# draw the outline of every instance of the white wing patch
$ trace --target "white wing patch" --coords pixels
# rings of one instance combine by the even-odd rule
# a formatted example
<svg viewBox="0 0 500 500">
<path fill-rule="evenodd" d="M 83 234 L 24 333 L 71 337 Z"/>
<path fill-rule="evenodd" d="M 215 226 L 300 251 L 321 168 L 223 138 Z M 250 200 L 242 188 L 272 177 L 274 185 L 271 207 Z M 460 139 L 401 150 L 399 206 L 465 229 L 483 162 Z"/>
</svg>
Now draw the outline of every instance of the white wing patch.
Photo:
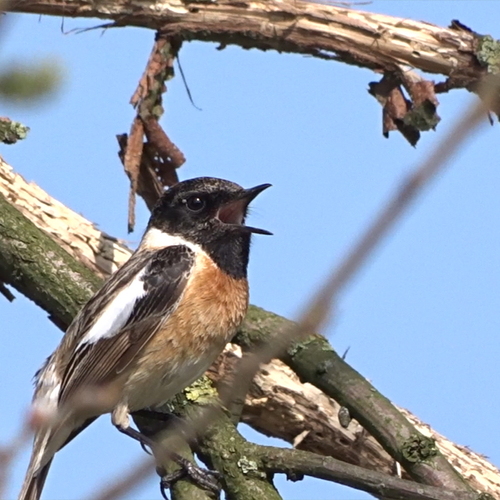
<svg viewBox="0 0 500 500">
<path fill-rule="evenodd" d="M 102 339 L 111 337 L 117 333 L 125 324 L 129 318 L 132 311 L 137 300 L 143 297 L 146 293 L 142 279 L 146 270 L 142 269 L 129 284 L 124 289 L 120 291 L 108 306 L 104 310 L 99 318 L 89 331 L 87 332 L 79 343 L 77 349 L 88 343 L 92 344 Z"/>
</svg>

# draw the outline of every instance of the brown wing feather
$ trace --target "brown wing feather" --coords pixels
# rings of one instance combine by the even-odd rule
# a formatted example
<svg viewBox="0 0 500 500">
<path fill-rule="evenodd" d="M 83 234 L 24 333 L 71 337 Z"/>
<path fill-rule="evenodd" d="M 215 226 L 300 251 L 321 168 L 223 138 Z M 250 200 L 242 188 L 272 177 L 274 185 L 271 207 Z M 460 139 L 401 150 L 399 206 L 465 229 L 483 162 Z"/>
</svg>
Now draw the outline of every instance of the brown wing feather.
<svg viewBox="0 0 500 500">
<path fill-rule="evenodd" d="M 59 401 L 61 403 L 67 400 L 83 387 L 103 385 L 111 382 L 125 370 L 175 308 L 185 289 L 194 260 L 194 253 L 184 245 L 166 248 L 150 254 L 145 267 L 134 266 L 135 272 L 128 274 L 131 281 L 142 269 L 146 269 L 143 278 L 145 295 L 137 301 L 125 325 L 120 331 L 109 337 L 100 339 L 94 343 L 87 343 L 76 349 L 64 372 Z M 101 313 L 109 302 L 103 293 L 99 300 L 106 303 L 100 309 Z M 79 332 L 79 338 L 83 338 L 86 332 Z M 93 300 L 97 304 L 100 291 Z M 94 325 L 95 321 L 86 320 L 87 324 Z M 121 286 L 126 286 L 129 280 Z"/>
</svg>

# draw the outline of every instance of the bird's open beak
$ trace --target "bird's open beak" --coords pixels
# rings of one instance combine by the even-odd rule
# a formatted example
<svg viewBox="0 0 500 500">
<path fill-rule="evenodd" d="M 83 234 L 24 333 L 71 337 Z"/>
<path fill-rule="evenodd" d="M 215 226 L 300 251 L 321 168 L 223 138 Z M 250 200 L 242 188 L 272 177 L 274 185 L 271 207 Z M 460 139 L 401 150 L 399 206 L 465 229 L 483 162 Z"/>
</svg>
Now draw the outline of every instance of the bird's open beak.
<svg viewBox="0 0 500 500">
<path fill-rule="evenodd" d="M 225 204 L 220 208 L 217 214 L 218 219 L 225 224 L 236 226 L 244 231 L 259 234 L 268 235 L 272 235 L 272 233 L 266 230 L 252 227 L 244 225 L 244 222 L 248 206 L 255 197 L 263 191 L 271 186 L 271 184 L 264 184 L 243 190 L 241 194 L 236 198 Z"/>
</svg>

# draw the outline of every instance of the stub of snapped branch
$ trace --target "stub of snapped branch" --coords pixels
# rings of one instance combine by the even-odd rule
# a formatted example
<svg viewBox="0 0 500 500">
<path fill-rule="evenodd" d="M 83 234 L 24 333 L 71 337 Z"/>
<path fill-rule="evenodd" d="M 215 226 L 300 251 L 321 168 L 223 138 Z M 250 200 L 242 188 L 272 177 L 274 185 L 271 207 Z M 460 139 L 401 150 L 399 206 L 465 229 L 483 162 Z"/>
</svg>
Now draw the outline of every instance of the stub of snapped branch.
<svg viewBox="0 0 500 500">
<path fill-rule="evenodd" d="M 5 117 L 0 117 L 0 142 L 7 144 L 13 144 L 20 140 L 25 139 L 30 129 L 26 126 L 16 121 L 11 120 Z"/>
</svg>

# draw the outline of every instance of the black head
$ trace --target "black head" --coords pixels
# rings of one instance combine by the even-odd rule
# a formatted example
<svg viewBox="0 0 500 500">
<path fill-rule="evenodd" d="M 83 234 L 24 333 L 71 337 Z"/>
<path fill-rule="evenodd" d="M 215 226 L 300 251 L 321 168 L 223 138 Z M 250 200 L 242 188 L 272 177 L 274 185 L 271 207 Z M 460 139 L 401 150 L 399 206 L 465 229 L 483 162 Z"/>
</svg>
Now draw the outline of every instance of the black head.
<svg viewBox="0 0 500 500">
<path fill-rule="evenodd" d="M 232 182 L 215 178 L 203 177 L 180 182 L 166 191 L 153 209 L 148 230 L 153 228 L 173 236 L 178 236 L 203 248 L 223 270 L 236 277 L 246 277 L 251 235 L 252 233 L 271 234 L 267 231 L 245 225 L 249 203 L 260 193 L 271 185 L 266 183 L 247 190 Z"/>
</svg>

